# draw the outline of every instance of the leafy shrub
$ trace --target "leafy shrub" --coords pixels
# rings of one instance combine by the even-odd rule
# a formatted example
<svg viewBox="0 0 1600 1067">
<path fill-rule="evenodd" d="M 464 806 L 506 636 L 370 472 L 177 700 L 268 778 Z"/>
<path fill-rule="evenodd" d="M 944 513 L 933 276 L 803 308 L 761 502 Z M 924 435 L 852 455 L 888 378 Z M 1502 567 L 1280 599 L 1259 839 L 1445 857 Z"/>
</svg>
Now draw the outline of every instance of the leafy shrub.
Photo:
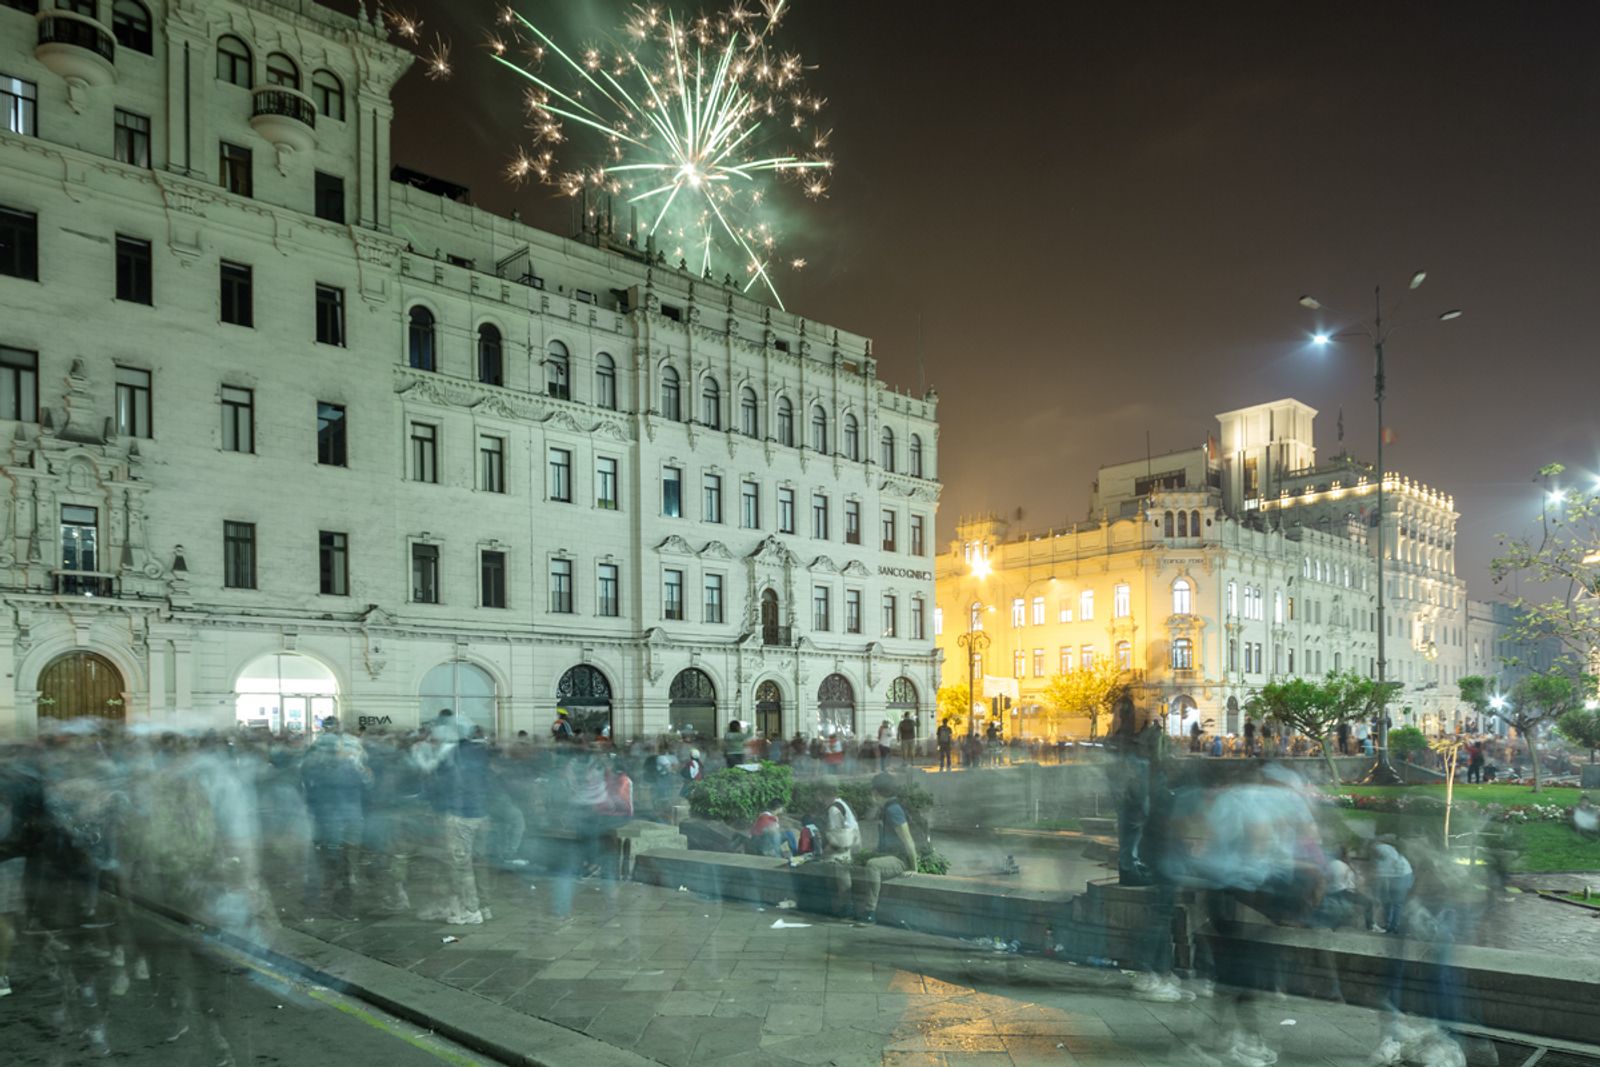
<svg viewBox="0 0 1600 1067">
<path fill-rule="evenodd" d="M 839 796 L 848 804 L 859 820 L 868 819 L 877 807 L 877 800 L 871 789 L 870 781 L 841 781 L 839 785 Z M 805 781 L 794 786 L 791 810 L 794 815 L 821 813 L 828 802 L 819 784 L 814 781 Z M 920 818 L 924 821 L 933 804 L 933 796 L 927 789 L 913 783 L 907 783 L 897 788 L 895 795 L 914 819 Z"/>
<path fill-rule="evenodd" d="M 736 826 L 748 826 L 761 812 L 777 805 L 788 805 L 794 788 L 791 767 L 763 760 L 758 771 L 749 771 L 734 767 L 712 773 L 696 784 L 689 793 L 690 811 L 697 816 L 720 820 Z"/>
<path fill-rule="evenodd" d="M 1420 729 L 1410 726 L 1403 726 L 1390 729 L 1388 733 L 1388 745 L 1392 756 L 1401 757 L 1427 749 L 1428 745 L 1426 737 Z"/>
</svg>

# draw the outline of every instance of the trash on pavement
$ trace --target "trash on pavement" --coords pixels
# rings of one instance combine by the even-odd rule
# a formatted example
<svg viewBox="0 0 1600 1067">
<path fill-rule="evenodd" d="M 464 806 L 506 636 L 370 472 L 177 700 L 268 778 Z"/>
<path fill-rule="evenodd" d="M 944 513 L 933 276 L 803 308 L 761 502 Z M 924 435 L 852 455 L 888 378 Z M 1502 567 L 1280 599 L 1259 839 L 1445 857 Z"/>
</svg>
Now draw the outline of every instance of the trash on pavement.
<svg viewBox="0 0 1600 1067">
<path fill-rule="evenodd" d="M 687 892 L 688 890 L 685 885 L 679 885 L 677 892 Z"/>
<path fill-rule="evenodd" d="M 447 935 L 441 938 L 441 943 L 448 944 L 456 943 L 460 941 L 459 937 L 452 935 Z"/>
<path fill-rule="evenodd" d="M 804 923 L 787 922 L 783 919 L 779 918 L 769 928 L 774 929 L 809 928 L 812 924 Z"/>
<path fill-rule="evenodd" d="M 784 899 L 786 900 L 781 900 L 775 905 L 779 909 L 793 909 L 797 906 L 797 902 L 792 899 Z"/>
<path fill-rule="evenodd" d="M 1285 1026 L 1293 1026 L 1297 1024 L 1296 1020 L 1292 1018 L 1287 1018 L 1282 1021 L 1280 1025 Z"/>
</svg>

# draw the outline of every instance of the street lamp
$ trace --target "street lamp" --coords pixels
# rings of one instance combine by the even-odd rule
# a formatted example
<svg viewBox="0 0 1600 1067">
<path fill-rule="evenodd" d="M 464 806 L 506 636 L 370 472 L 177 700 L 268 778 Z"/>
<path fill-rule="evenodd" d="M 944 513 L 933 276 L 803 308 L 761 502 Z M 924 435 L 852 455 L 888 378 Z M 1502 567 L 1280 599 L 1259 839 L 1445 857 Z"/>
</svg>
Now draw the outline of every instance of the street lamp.
<svg viewBox="0 0 1600 1067">
<path fill-rule="evenodd" d="M 975 666 L 977 659 L 989 648 L 991 641 L 990 636 L 982 629 L 971 629 L 957 638 L 958 646 L 966 650 L 968 664 L 969 684 L 969 706 L 968 710 L 969 728 L 969 736 L 975 733 Z"/>
<path fill-rule="evenodd" d="M 1319 331 L 1313 339 L 1320 347 L 1350 337 L 1364 337 L 1372 343 L 1375 356 L 1375 373 L 1374 378 L 1378 436 L 1376 462 L 1378 544 L 1377 549 L 1377 678 L 1380 694 L 1386 694 L 1385 634 L 1386 630 L 1384 568 L 1386 545 L 1384 518 L 1384 468 L 1383 449 L 1385 433 L 1383 410 L 1385 391 L 1384 345 L 1395 326 L 1385 326 L 1381 298 L 1381 286 L 1374 286 L 1374 318 L 1370 328 L 1333 333 Z M 1402 780 L 1390 762 L 1388 744 L 1389 719 L 1386 701 L 1378 724 L 1377 762 L 1366 778 L 1368 784 L 1399 784 Z M 1302 295 L 1297 302 L 1311 311 L 1324 311 L 1327 307 L 1312 295 Z M 1410 278 L 1407 289 L 1416 290 L 1426 278 L 1426 271 L 1416 270 Z M 1461 309 L 1450 309 L 1438 315 L 1438 321 L 1451 321 L 1463 315 Z"/>
</svg>

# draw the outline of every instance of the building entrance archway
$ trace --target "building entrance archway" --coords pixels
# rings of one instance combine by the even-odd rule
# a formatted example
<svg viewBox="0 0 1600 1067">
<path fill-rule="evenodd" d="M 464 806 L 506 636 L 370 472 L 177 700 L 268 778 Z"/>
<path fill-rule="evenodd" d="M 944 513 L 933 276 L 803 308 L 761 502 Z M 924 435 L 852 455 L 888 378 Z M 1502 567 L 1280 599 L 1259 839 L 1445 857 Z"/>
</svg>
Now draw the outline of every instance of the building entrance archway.
<svg viewBox="0 0 1600 1067">
<path fill-rule="evenodd" d="M 1168 733 L 1174 737 L 1187 737 L 1193 724 L 1198 721 L 1199 714 L 1196 702 L 1189 695 L 1182 695 L 1175 698 L 1169 706 L 1168 717 Z"/>
<path fill-rule="evenodd" d="M 254 659 L 241 671 L 235 684 L 236 722 L 243 727 L 265 729 L 274 733 L 320 731 L 323 719 L 338 713 L 338 684 L 332 672 L 321 663 L 307 656 L 295 653 L 272 653 Z"/>
<path fill-rule="evenodd" d="M 669 687 L 669 711 L 671 729 L 685 737 L 692 736 L 707 740 L 715 739 L 717 735 L 716 720 L 716 696 L 714 683 L 706 673 L 696 668 L 686 668 L 675 676 Z"/>
<path fill-rule="evenodd" d="M 779 740 L 783 738 L 782 706 L 782 693 L 777 683 L 770 679 L 762 682 L 756 687 L 754 704 L 755 714 L 755 729 L 762 736 L 770 740 Z"/>
<path fill-rule="evenodd" d="M 125 684 L 120 672 L 106 657 L 84 650 L 75 650 L 55 658 L 41 671 L 38 682 L 38 718 L 63 721 L 81 718 L 93 718 L 119 722 L 125 719 Z"/>
<path fill-rule="evenodd" d="M 1241 727 L 1240 718 L 1240 707 L 1237 697 L 1229 696 L 1226 706 L 1226 734 L 1235 735 L 1239 733 Z"/>
<path fill-rule="evenodd" d="M 594 666 L 580 664 L 566 671 L 557 682 L 556 697 L 558 706 L 567 709 L 570 723 L 582 738 L 609 736 L 613 725 L 612 692 L 607 677 Z"/>
<path fill-rule="evenodd" d="M 820 736 L 827 737 L 834 733 L 846 738 L 856 736 L 855 702 L 853 686 L 845 675 L 834 673 L 824 678 L 818 690 L 818 732 Z"/>
<path fill-rule="evenodd" d="M 488 734 L 496 730 L 496 685 L 494 679 L 483 669 L 469 662 L 455 660 L 434 666 L 424 677 L 419 690 L 421 721 L 431 720 L 444 710 L 450 710 L 457 724 L 462 728 L 480 727 Z"/>
</svg>

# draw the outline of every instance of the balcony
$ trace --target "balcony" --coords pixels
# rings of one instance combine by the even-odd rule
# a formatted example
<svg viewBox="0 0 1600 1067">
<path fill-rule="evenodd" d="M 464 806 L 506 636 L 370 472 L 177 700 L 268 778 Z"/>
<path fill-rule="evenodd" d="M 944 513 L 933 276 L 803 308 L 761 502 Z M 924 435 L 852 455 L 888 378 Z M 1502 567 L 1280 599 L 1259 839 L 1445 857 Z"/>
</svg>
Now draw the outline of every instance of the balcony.
<svg viewBox="0 0 1600 1067">
<path fill-rule="evenodd" d="M 110 30 L 91 18 L 68 11 L 51 9 L 37 13 L 37 42 L 34 55 L 43 65 L 68 82 L 69 87 L 112 85 L 115 81 L 115 38 Z"/>
<path fill-rule="evenodd" d="M 251 127 L 266 140 L 282 148 L 308 152 L 315 144 L 316 107 L 311 98 L 297 90 L 283 86 L 262 86 L 253 91 Z"/>
<path fill-rule="evenodd" d="M 116 576 L 108 573 L 87 571 L 61 570 L 53 570 L 52 575 L 55 595 L 63 597 L 109 598 L 117 596 Z"/>
<path fill-rule="evenodd" d="M 785 647 L 791 647 L 793 643 L 792 628 L 787 626 L 765 625 L 762 631 L 762 642 L 764 646 Z"/>
</svg>

